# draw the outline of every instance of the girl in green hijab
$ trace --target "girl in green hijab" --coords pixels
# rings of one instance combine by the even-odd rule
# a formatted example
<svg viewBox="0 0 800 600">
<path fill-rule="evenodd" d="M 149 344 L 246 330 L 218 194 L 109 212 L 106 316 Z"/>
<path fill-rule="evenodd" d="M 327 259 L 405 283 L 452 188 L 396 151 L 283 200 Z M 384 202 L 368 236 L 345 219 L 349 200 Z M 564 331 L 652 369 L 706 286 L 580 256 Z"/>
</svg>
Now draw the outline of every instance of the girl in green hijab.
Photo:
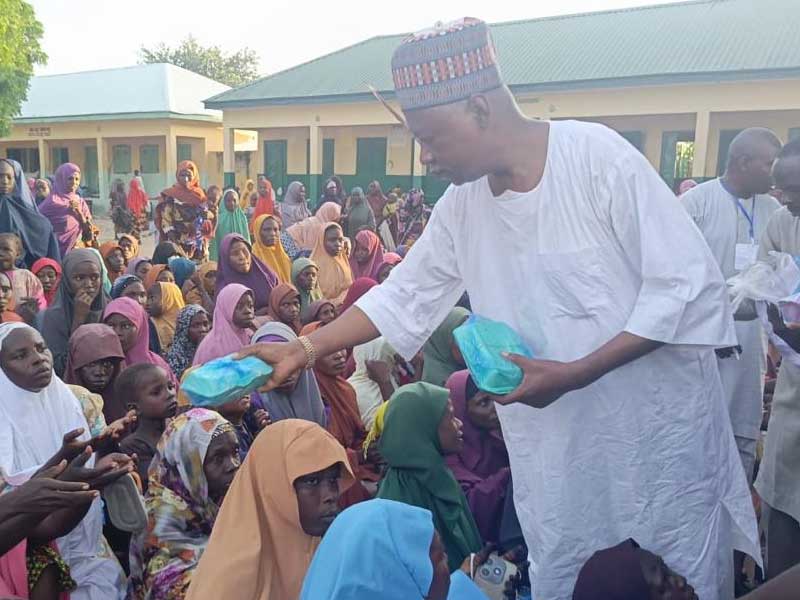
<svg viewBox="0 0 800 600">
<path fill-rule="evenodd" d="M 319 286 L 318 279 L 319 269 L 317 264 L 309 258 L 301 257 L 293 261 L 292 265 L 291 274 L 292 282 L 300 294 L 301 308 L 301 312 L 307 308 L 310 304 L 323 298 L 323 294 Z"/>
<path fill-rule="evenodd" d="M 447 553 L 450 572 L 457 570 L 471 553 L 480 551 L 482 546 L 481 538 L 462 489 L 445 463 L 445 455 L 459 452 L 463 445 L 461 423 L 456 417 L 446 389 L 420 382 L 400 387 L 388 402 L 379 447 L 380 454 L 389 466 L 379 489 L 377 497 L 402 502 L 430 510 L 433 516 L 434 526 L 441 536 Z"/>
<path fill-rule="evenodd" d="M 209 248 L 209 259 L 214 262 L 218 261 L 219 255 L 219 249 L 221 241 L 225 236 L 231 233 L 237 233 L 243 237 L 249 244 L 251 240 L 247 217 L 239 205 L 239 197 L 237 192 L 233 189 L 227 189 L 223 195 L 223 200 L 219 208 L 218 220 L 214 237 L 211 241 Z"/>
<path fill-rule="evenodd" d="M 455 372 L 466 368 L 463 358 L 454 340 L 453 331 L 467 320 L 470 314 L 468 310 L 457 306 L 453 308 L 443 322 L 433 333 L 424 346 L 423 350 L 424 358 L 422 381 L 439 386 L 444 386 L 449 377 Z"/>
</svg>

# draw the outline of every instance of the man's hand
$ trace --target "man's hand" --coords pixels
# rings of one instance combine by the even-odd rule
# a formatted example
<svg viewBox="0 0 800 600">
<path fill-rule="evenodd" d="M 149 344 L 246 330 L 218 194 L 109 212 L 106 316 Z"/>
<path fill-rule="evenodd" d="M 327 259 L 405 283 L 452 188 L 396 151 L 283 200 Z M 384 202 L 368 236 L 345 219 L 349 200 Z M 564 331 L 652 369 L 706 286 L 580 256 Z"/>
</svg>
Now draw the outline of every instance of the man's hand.
<svg viewBox="0 0 800 600">
<path fill-rule="evenodd" d="M 251 356 L 256 357 L 273 367 L 274 371 L 264 387 L 258 391 L 268 392 L 278 387 L 294 373 L 304 368 L 306 364 L 306 355 L 300 343 L 295 341 L 288 343 L 259 343 L 247 346 L 237 353 L 234 358 L 238 360 Z"/>
<path fill-rule="evenodd" d="M 505 354 L 504 358 L 520 367 L 523 372 L 523 380 L 517 388 L 505 396 L 493 396 L 494 401 L 502 405 L 519 402 L 535 408 L 545 408 L 557 400 L 563 395 L 580 387 L 578 371 L 573 363 L 567 363 L 552 361 L 531 359 L 517 354 Z"/>
</svg>

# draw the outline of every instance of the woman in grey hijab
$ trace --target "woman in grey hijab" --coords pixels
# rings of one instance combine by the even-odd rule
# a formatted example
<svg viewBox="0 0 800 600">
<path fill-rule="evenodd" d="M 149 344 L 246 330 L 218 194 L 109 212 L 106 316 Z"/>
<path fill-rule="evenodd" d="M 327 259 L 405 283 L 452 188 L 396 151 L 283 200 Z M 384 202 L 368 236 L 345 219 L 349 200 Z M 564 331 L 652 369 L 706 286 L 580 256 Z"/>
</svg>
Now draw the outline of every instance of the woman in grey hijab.
<svg viewBox="0 0 800 600">
<path fill-rule="evenodd" d="M 283 200 L 280 204 L 280 215 L 282 222 L 282 229 L 285 230 L 289 227 L 311 216 L 306 197 L 306 192 L 305 187 L 300 181 L 293 181 L 288 187 Z"/>
<path fill-rule="evenodd" d="M 65 255 L 62 265 L 63 273 L 55 300 L 40 316 L 40 331 L 53 355 L 53 367 L 58 377 L 63 377 L 67 361 L 69 339 L 71 335 L 80 325 L 100 322 L 103 311 L 108 301 L 108 297 L 103 287 L 103 265 L 99 253 L 91 249 L 74 249 Z"/>
<path fill-rule="evenodd" d="M 302 419 L 315 422 L 324 428 L 327 422 L 325 410 L 313 370 L 302 370 L 297 377 L 289 380 L 280 387 L 266 393 L 253 392 L 252 397 L 252 405 L 255 410 L 262 408 L 268 412 L 273 423 L 288 418 Z M 292 329 L 283 323 L 273 321 L 267 323 L 257 330 L 252 339 L 252 343 L 263 342 L 290 342 L 298 338 Z"/>
</svg>

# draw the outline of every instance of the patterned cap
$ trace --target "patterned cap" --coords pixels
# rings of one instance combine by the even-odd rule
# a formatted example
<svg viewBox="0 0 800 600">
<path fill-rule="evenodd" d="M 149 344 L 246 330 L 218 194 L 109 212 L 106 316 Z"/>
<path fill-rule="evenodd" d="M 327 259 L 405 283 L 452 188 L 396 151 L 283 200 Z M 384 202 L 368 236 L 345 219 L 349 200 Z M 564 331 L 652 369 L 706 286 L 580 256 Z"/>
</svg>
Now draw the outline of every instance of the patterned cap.
<svg viewBox="0 0 800 600">
<path fill-rule="evenodd" d="M 437 23 L 433 28 L 413 34 L 406 38 L 394 52 L 391 63 L 396 95 L 404 111 L 426 108 L 453 103 L 466 99 L 475 94 L 495 89 L 503 85 L 495 50 L 488 25 L 484 21 L 467 17 L 447 24 Z"/>
</svg>

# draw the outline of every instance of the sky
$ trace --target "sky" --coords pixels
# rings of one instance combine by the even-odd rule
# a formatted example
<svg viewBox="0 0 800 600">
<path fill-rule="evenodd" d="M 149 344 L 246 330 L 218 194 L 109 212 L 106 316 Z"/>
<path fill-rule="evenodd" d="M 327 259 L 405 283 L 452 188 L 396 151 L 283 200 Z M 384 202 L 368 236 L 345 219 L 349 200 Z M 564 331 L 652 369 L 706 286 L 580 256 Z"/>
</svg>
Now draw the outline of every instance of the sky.
<svg viewBox="0 0 800 600">
<path fill-rule="evenodd" d="M 127 66 L 138 63 L 140 46 L 152 47 L 162 42 L 174 46 L 191 33 L 203 45 L 217 45 L 227 52 L 234 52 L 246 46 L 254 49 L 260 58 L 259 73 L 266 76 L 376 35 L 402 33 L 426 28 L 436 22 L 471 16 L 494 22 L 667 3 L 671 0 L 492 0 L 400 0 L 395 2 L 346 0 L 194 0 L 188 3 L 171 0 L 138 0 L 131 2 L 116 0 L 27 0 L 34 6 L 37 16 L 44 26 L 43 46 L 49 57 L 48 64 L 37 69 L 36 74 L 42 75 Z"/>
</svg>

